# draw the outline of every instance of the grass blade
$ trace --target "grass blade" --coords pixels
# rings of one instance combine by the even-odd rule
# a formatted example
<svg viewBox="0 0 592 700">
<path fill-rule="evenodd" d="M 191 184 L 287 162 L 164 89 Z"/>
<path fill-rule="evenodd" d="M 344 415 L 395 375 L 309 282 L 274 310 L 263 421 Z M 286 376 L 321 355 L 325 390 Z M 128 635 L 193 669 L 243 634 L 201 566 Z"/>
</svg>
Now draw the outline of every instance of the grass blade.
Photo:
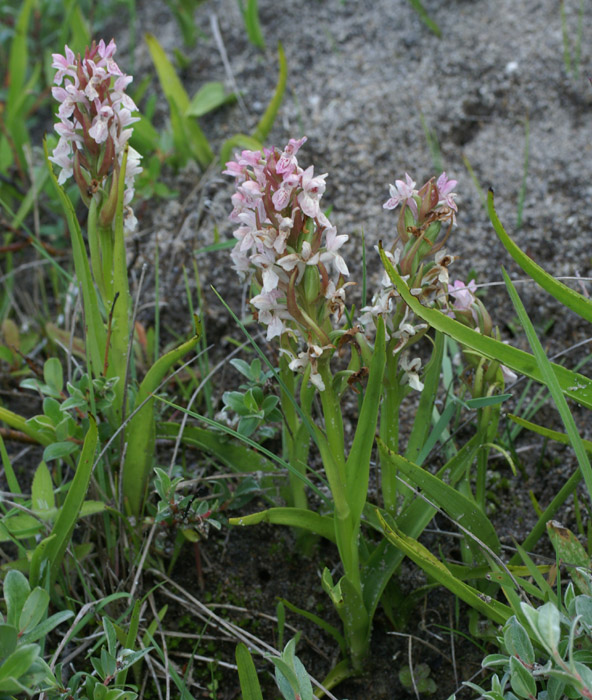
<svg viewBox="0 0 592 700">
<path fill-rule="evenodd" d="M 525 331 L 528 340 L 541 372 L 544 382 L 548 388 L 559 413 L 574 451 L 590 496 L 592 497 L 592 468 L 585 448 L 576 426 L 574 419 L 570 411 L 555 372 L 540 342 L 518 294 L 506 272 L 502 270 L 507 289 L 520 321 Z"/>
<path fill-rule="evenodd" d="M 68 545 L 89 485 L 98 437 L 97 423 L 93 416 L 89 413 L 89 426 L 74 477 L 71 483 L 65 500 L 52 529 L 51 535 L 55 535 L 46 548 L 46 552 L 50 565 L 50 580 L 55 581 L 65 552 Z"/>
<path fill-rule="evenodd" d="M 243 700 L 263 700 L 261 689 L 258 679 L 256 669 L 251 655 L 246 645 L 241 642 L 236 646 L 235 656 L 238 669 L 239 679 Z"/>
</svg>

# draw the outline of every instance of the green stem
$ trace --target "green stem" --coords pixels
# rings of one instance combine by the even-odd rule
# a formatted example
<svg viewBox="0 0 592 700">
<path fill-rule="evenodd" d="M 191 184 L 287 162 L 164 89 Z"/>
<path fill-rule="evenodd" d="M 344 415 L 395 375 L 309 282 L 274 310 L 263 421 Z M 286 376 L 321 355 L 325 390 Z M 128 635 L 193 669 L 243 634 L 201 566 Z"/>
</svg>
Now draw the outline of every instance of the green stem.
<svg viewBox="0 0 592 700">
<path fill-rule="evenodd" d="M 392 452 L 398 453 L 399 439 L 399 412 L 401 403 L 404 396 L 397 378 L 398 362 L 397 358 L 388 351 L 384 385 L 384 394 L 381 409 L 379 434 L 381 439 Z M 394 516 L 396 512 L 398 490 L 396 475 L 397 471 L 392 460 L 386 458 L 381 454 L 380 458 L 381 480 L 381 486 L 384 505 L 385 510 Z"/>
<path fill-rule="evenodd" d="M 88 216 L 87 227 L 87 231 L 90 255 L 90 259 L 92 274 L 102 299 L 105 300 L 107 295 L 105 286 L 101 252 L 101 242 L 97 220 L 98 216 L 98 205 L 97 200 L 93 197 L 90 202 Z"/>
<path fill-rule="evenodd" d="M 99 237 L 101 253 L 102 271 L 101 278 L 103 289 L 100 287 L 107 312 L 110 308 L 114 297 L 114 271 L 113 262 L 114 235 L 110 226 L 104 227 L 99 226 Z"/>
<path fill-rule="evenodd" d="M 299 441 L 301 422 L 296 411 L 295 406 L 288 393 L 293 396 L 296 390 L 297 381 L 295 373 L 289 369 L 286 357 L 282 355 L 280 362 L 280 371 L 282 379 L 287 391 L 282 388 L 280 392 L 280 402 L 284 419 L 282 434 L 283 458 L 297 469 L 300 473 L 304 473 L 303 465 L 306 461 L 309 445 L 307 440 Z M 285 498 L 286 502 L 290 505 L 299 508 L 308 508 L 304 482 L 294 474 L 289 473 L 289 490 Z M 307 406 L 302 406 L 302 410 L 307 412 L 308 417 L 310 417 L 310 403 L 307 410 Z"/>
<path fill-rule="evenodd" d="M 126 414 L 126 376 L 128 361 L 128 354 L 131 350 L 130 346 L 129 312 L 131 304 L 128 281 L 123 216 L 123 202 L 125 186 L 125 179 L 123 175 L 126 169 L 127 153 L 126 148 L 121 167 L 121 174 L 118 184 L 118 199 L 112 238 L 112 248 L 106 243 L 104 262 L 106 266 L 110 257 L 110 275 L 107 288 L 111 290 L 113 295 L 113 300 L 117 299 L 113 311 L 110 362 L 113 376 L 119 377 L 114 389 L 116 397 L 115 405 L 117 414 L 121 416 Z"/>
</svg>

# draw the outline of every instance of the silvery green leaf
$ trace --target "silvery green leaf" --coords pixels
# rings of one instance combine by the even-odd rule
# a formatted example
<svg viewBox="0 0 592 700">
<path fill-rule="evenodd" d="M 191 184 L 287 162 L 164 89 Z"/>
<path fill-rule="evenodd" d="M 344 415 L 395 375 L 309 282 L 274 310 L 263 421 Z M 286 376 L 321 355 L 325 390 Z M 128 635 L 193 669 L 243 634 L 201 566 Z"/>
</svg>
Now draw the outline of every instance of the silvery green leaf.
<svg viewBox="0 0 592 700">
<path fill-rule="evenodd" d="M 491 654 L 482 659 L 482 668 L 489 668 L 510 663 L 509 662 L 509 656 L 502 654 Z"/>
<path fill-rule="evenodd" d="M 560 614 L 555 604 L 548 602 L 538 609 L 538 628 L 542 641 L 547 648 L 553 651 L 557 650 L 560 638 Z"/>
<path fill-rule="evenodd" d="M 532 665 L 535 660 L 534 650 L 526 631 L 514 615 L 512 616 L 505 625 L 503 630 L 504 638 L 504 643 L 509 654 L 517 657 L 527 664 Z"/>
<path fill-rule="evenodd" d="M 510 670 L 511 674 L 510 679 L 510 683 L 513 691 L 520 697 L 527 698 L 536 697 L 536 682 L 530 673 L 515 656 L 510 659 Z"/>
<path fill-rule="evenodd" d="M 581 622 L 582 622 L 589 627 L 592 627 L 592 598 L 588 596 L 584 595 L 580 595 L 575 598 L 575 610 L 577 615 L 581 616 Z"/>
</svg>

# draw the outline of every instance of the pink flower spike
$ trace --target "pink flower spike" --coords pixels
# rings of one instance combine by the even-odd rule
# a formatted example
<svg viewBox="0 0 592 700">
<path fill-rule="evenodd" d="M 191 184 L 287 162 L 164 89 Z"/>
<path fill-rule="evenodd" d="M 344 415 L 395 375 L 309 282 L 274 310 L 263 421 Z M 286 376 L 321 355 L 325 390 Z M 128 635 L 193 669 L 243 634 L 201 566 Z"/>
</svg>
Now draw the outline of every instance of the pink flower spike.
<svg viewBox="0 0 592 700">
<path fill-rule="evenodd" d="M 396 180 L 395 185 L 389 185 L 389 190 L 391 196 L 382 207 L 389 210 L 395 209 L 399 204 L 404 203 L 410 207 L 415 217 L 418 215 L 417 204 L 413 196 L 419 194 L 415 188 L 416 182 L 412 180 L 406 172 L 405 177 L 405 181 L 400 180 Z"/>
</svg>

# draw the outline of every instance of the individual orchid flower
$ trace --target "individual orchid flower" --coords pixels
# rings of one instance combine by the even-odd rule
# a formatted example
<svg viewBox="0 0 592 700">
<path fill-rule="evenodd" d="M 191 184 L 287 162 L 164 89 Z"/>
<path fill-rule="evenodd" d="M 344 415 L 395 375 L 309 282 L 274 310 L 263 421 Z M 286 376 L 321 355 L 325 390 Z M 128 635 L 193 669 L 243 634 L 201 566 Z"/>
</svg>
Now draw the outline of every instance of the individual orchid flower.
<svg viewBox="0 0 592 700">
<path fill-rule="evenodd" d="M 302 372 L 310 365 L 310 371 L 309 380 L 320 392 L 325 391 L 326 387 L 322 378 L 318 371 L 318 361 L 326 350 L 330 350 L 334 349 L 332 345 L 323 346 L 323 347 L 309 343 L 306 350 L 299 353 L 295 358 L 289 351 L 281 350 L 285 353 L 289 355 L 292 359 L 289 364 L 289 370 Z"/>
<path fill-rule="evenodd" d="M 314 166 L 309 166 L 302 174 L 301 184 L 302 190 L 298 196 L 298 201 L 305 215 L 313 218 L 318 216 L 320 209 L 319 202 L 325 189 L 325 184 L 324 180 L 327 176 L 327 173 L 314 177 Z"/>
<path fill-rule="evenodd" d="M 296 158 L 296 154 L 301 147 L 306 141 L 307 137 L 303 137 L 300 139 L 290 139 L 276 165 L 276 171 L 278 174 L 287 175 L 291 174 L 298 166 Z"/>
<path fill-rule="evenodd" d="M 419 372 L 421 368 L 421 360 L 418 356 L 410 360 L 408 352 L 404 352 L 400 359 L 400 366 L 403 371 L 403 373 L 401 381 L 403 385 L 407 384 L 414 389 L 420 392 L 423 391 L 424 386 L 419 377 Z"/>
<path fill-rule="evenodd" d="M 469 311 L 476 300 L 475 296 L 477 288 L 475 280 L 471 280 L 466 284 L 460 280 L 456 280 L 452 285 L 448 284 L 448 293 L 454 297 L 453 309 L 460 311 Z"/>
<path fill-rule="evenodd" d="M 456 180 L 448 179 L 446 172 L 443 172 L 436 181 L 439 197 L 438 205 L 445 205 L 451 209 L 456 213 L 458 212 L 458 208 L 456 202 L 454 201 L 457 196 L 457 194 L 452 191 L 457 184 L 458 184 Z"/>
<path fill-rule="evenodd" d="M 383 208 L 390 210 L 394 209 L 401 204 L 408 205 L 416 218 L 418 214 L 417 203 L 414 198 L 419 192 L 415 189 L 416 183 L 406 172 L 405 177 L 405 181 L 400 180 L 396 180 L 394 185 L 389 185 L 390 197 L 384 204 Z"/>
</svg>

